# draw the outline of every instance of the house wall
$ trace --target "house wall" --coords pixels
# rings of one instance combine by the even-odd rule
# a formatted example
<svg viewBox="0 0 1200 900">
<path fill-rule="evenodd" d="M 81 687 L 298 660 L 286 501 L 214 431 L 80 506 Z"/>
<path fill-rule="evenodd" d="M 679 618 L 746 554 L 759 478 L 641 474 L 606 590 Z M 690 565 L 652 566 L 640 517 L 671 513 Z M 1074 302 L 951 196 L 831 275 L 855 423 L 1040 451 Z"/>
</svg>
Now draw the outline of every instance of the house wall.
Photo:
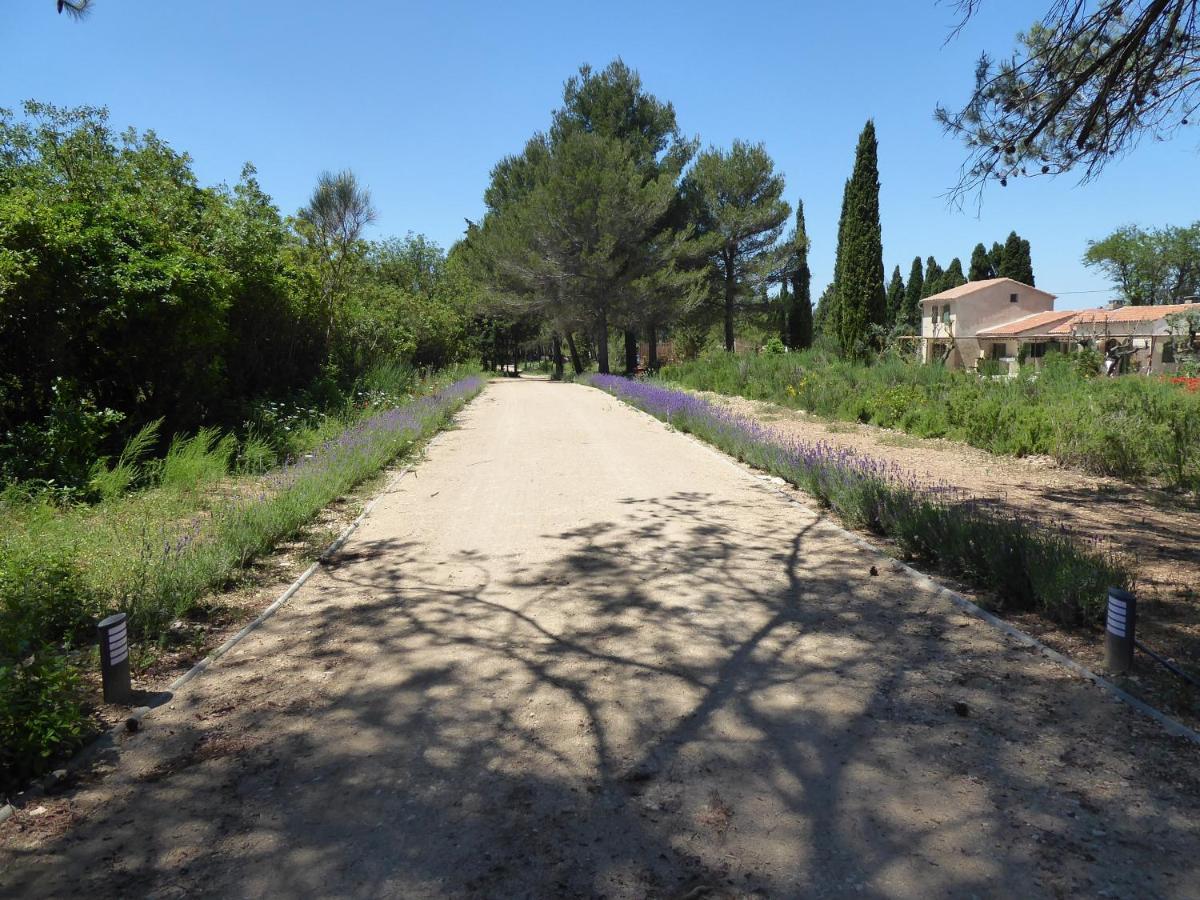
<svg viewBox="0 0 1200 900">
<path fill-rule="evenodd" d="M 947 363 L 952 367 L 975 368 L 978 361 L 987 351 L 990 341 L 982 342 L 974 337 L 978 332 L 992 328 L 1029 314 L 1053 310 L 1053 297 L 1018 283 L 1000 283 L 981 288 L 967 296 L 949 300 L 925 299 L 922 305 L 923 361 L 930 362 L 934 357 L 931 339 L 947 338 L 952 331 L 957 351 Z M 939 321 L 935 323 L 932 317 L 933 306 L 939 307 Z M 949 329 L 946 324 L 944 310 L 949 307 Z M 1017 302 L 1010 301 L 1010 295 L 1016 293 Z"/>
</svg>

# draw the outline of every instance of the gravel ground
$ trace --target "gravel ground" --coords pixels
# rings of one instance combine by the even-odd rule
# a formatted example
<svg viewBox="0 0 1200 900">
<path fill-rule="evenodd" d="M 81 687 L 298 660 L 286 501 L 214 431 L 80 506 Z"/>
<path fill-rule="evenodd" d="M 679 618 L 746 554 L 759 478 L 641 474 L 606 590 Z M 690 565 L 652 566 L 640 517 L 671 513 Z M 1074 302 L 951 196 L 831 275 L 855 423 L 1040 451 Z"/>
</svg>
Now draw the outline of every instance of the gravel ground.
<svg viewBox="0 0 1200 900">
<path fill-rule="evenodd" d="M 122 740 L 97 772 L 0 825 L 0 895 L 19 897 L 661 897 L 1200 896 L 1200 748 L 1170 737 L 1128 708 L 972 618 L 850 542 L 815 510 L 787 502 L 745 470 L 598 391 L 579 386 L 521 380 L 493 384 L 432 447 L 418 471 L 393 484 L 353 538 L 274 618 Z"/>
</svg>

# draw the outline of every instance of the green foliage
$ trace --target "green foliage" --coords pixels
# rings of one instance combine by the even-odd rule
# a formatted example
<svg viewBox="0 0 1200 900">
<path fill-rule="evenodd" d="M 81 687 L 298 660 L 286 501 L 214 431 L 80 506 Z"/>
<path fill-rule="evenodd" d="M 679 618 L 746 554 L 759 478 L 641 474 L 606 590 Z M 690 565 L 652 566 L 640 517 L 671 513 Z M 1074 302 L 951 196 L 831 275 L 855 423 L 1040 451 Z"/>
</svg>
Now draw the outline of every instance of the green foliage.
<svg viewBox="0 0 1200 900">
<path fill-rule="evenodd" d="M 867 351 L 871 326 L 886 326 L 887 306 L 885 292 L 879 203 L 878 148 L 873 121 L 868 120 L 859 138 L 852 175 L 846 184 L 835 265 L 835 300 L 834 330 L 844 355 L 860 359 Z"/>
<path fill-rule="evenodd" d="M 996 277 L 996 271 L 993 267 L 988 252 L 983 243 L 977 243 L 972 252 L 969 266 L 968 281 L 986 280 Z"/>
<path fill-rule="evenodd" d="M 79 673 L 63 654 L 49 647 L 18 660 L 0 659 L 0 792 L 14 791 L 47 769 L 54 759 L 77 748 L 89 732 L 89 722 L 80 695 Z"/>
<path fill-rule="evenodd" d="M 1029 241 L 1020 238 L 1014 230 L 1008 237 L 1004 246 L 1002 260 L 997 271 L 997 277 L 1011 278 L 1024 284 L 1034 286 L 1034 278 Z"/>
<path fill-rule="evenodd" d="M 704 358 L 664 368 L 661 377 L 687 387 L 775 402 L 834 419 L 872 423 L 920 436 L 956 439 L 993 453 L 1009 455 L 1045 455 L 1091 472 L 1130 478 L 1152 477 L 1187 490 L 1200 490 L 1200 456 L 1194 449 L 1200 442 L 1200 395 L 1160 380 L 1135 376 L 1112 379 L 1084 377 L 1095 357 L 1049 354 L 1038 373 L 1014 379 L 982 379 L 973 374 L 891 358 L 869 365 L 836 359 L 816 350 L 780 358 L 768 355 Z"/>
<path fill-rule="evenodd" d="M 1170 226 L 1147 230 L 1135 225 L 1122 226 L 1100 241 L 1089 241 L 1084 260 L 1086 265 L 1100 269 L 1118 286 L 1125 301 L 1132 305 L 1175 303 L 1200 293 L 1200 220 L 1186 227 Z"/>
<path fill-rule="evenodd" d="M 763 145 L 735 140 L 729 151 L 711 148 L 699 154 L 681 189 L 684 200 L 691 212 L 697 233 L 705 248 L 711 264 L 715 295 L 719 298 L 723 312 L 725 345 L 728 351 L 733 351 L 735 315 L 739 305 L 751 299 L 759 285 L 768 277 L 779 261 L 775 246 L 791 208 L 782 198 L 785 183 Z"/>
<path fill-rule="evenodd" d="M 807 233 L 802 201 L 797 201 L 795 232 L 789 237 L 793 255 L 786 266 L 791 286 L 786 313 L 787 335 L 786 343 L 792 349 L 804 349 L 812 345 L 814 332 L 813 313 L 811 293 L 811 273 L 808 262 L 810 242 Z"/>
<path fill-rule="evenodd" d="M 0 481 L 39 481 L 68 496 L 118 491 L 127 468 L 103 474 L 93 468 L 149 423 L 161 420 L 164 435 L 239 424 L 260 398 L 287 396 L 329 377 L 342 388 L 379 359 L 408 359 L 419 364 L 446 364 L 467 352 L 456 282 L 442 277 L 442 252 L 418 237 L 372 250 L 358 233 L 371 214 L 369 199 L 348 173 L 323 178 L 301 217 L 286 223 L 247 166 L 236 186 L 200 187 L 187 157 L 150 132 L 114 132 L 101 108 L 64 109 L 30 102 L 20 117 L 0 112 Z M 432 257 L 433 283 L 397 281 L 389 255 Z"/>
<path fill-rule="evenodd" d="M 925 295 L 925 281 L 921 259 L 918 255 L 913 260 L 905 290 L 904 304 L 902 322 L 908 331 L 913 331 L 919 327 L 921 317 L 920 312 L 920 301 Z"/>
<path fill-rule="evenodd" d="M 887 290 L 887 318 L 889 326 L 893 326 L 903 321 L 906 291 L 899 265 L 894 268 Z"/>
</svg>

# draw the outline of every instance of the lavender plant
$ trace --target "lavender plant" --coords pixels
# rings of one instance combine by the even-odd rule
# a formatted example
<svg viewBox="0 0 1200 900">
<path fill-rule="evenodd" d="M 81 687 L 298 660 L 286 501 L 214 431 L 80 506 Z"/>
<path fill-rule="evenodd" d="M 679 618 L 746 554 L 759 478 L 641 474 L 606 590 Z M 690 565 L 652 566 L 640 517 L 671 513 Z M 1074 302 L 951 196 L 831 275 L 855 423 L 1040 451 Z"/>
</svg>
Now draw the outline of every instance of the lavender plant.
<svg viewBox="0 0 1200 900">
<path fill-rule="evenodd" d="M 1102 615 L 1107 586 L 1131 587 L 1134 575 L 1125 560 L 1096 542 L 1032 519 L 1007 515 L 957 489 L 945 485 L 925 483 L 895 465 L 843 448 L 802 441 L 692 395 L 651 382 L 592 374 L 587 383 L 708 442 L 748 464 L 779 476 L 812 495 L 821 505 L 832 509 L 847 524 L 892 537 L 905 555 L 939 566 L 994 593 L 1001 606 L 1018 610 L 1033 609 L 1063 623 L 1097 622 Z"/>
</svg>

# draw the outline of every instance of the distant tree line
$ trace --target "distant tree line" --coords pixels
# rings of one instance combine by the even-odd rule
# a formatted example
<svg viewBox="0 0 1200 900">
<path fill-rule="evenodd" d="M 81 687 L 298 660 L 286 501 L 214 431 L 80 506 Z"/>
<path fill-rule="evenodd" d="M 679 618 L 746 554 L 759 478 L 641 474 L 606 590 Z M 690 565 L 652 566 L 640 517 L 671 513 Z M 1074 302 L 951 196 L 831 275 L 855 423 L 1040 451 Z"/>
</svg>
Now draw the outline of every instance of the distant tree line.
<svg viewBox="0 0 1200 900">
<path fill-rule="evenodd" d="M 187 155 L 174 150 L 152 132 L 113 131 L 102 108 L 66 109 L 30 101 L 21 117 L 0 111 L 0 480 L 69 478 L 146 423 L 162 418 L 164 436 L 205 425 L 238 426 L 256 399 L 286 397 L 300 390 L 335 390 L 380 361 L 436 366 L 468 354 L 469 291 L 473 289 L 457 262 L 421 236 L 370 242 L 362 234 L 375 215 L 368 191 L 348 172 L 322 174 L 309 203 L 293 217 L 282 216 L 248 164 L 235 185 L 199 186 Z"/>
<path fill-rule="evenodd" d="M 793 232 L 782 234 L 792 209 L 783 198 L 785 183 L 762 145 L 737 140 L 728 148 L 699 149 L 699 141 L 680 132 L 673 107 L 645 90 L 636 72 L 618 59 L 599 72 L 586 65 L 565 83 L 562 105 L 553 114 L 548 128 L 531 136 L 522 152 L 497 162 L 484 197 L 486 212 L 454 250 L 466 259 L 481 296 L 480 312 L 495 325 L 496 341 L 510 341 L 513 330 L 551 347 L 558 372 L 566 362 L 558 348 L 565 346 L 575 369 L 581 372 L 591 355 L 603 373 L 611 369 L 609 337 L 619 335 L 627 372 L 638 365 L 639 338 L 649 350 L 641 365 L 656 368 L 658 341 L 668 334 L 682 344 L 717 327 L 726 350 L 733 350 L 739 321 L 748 315 L 771 322 L 782 344 L 806 347 L 812 338 L 807 236 L 802 211 L 798 209 Z"/>
<path fill-rule="evenodd" d="M 923 263 L 920 255 L 914 258 L 906 280 L 902 275 L 900 266 L 894 266 L 886 291 L 886 326 L 895 331 L 912 332 L 920 326 L 920 301 L 943 291 L 974 281 L 1007 277 L 1035 287 L 1035 282 L 1029 241 L 1012 231 L 1003 244 L 994 241 L 989 250 L 982 242 L 977 244 L 971 254 L 968 271 L 964 272 L 960 257 L 955 257 L 944 270 L 932 254 Z"/>
</svg>

